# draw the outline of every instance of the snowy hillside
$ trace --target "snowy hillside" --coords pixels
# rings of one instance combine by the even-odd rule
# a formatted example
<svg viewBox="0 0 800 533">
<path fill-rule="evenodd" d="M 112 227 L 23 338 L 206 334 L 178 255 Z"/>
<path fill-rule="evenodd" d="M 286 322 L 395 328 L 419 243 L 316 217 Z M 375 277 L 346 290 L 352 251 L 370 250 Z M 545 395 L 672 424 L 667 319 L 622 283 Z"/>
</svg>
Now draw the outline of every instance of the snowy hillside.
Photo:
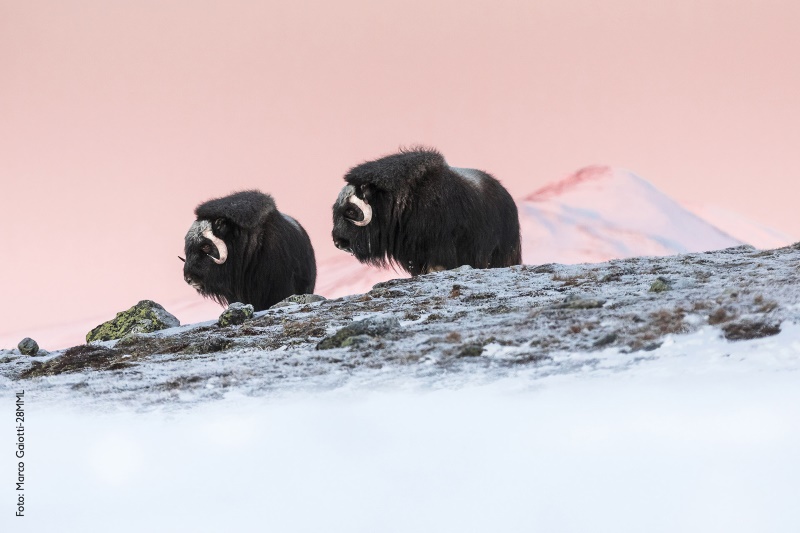
<svg viewBox="0 0 800 533">
<path fill-rule="evenodd" d="M 0 389 L 7 400 L 23 389 L 29 416 L 27 518 L 13 523 L 7 510 L 0 521 L 19 530 L 143 531 L 531 531 L 797 531 L 800 525 L 795 496 L 800 490 L 800 387 L 800 242 L 792 247 L 762 252 L 744 246 L 716 252 L 570 266 L 553 264 L 486 270 L 461 269 L 386 283 L 363 295 L 267 310 L 238 326 L 220 327 L 212 321 L 33 357 L 0 352 Z M 10 452 L 0 463 L 0 473 L 10 480 L 16 473 L 17 461 Z M 77 513 L 87 500 L 92 502 L 92 513 Z"/>
</svg>

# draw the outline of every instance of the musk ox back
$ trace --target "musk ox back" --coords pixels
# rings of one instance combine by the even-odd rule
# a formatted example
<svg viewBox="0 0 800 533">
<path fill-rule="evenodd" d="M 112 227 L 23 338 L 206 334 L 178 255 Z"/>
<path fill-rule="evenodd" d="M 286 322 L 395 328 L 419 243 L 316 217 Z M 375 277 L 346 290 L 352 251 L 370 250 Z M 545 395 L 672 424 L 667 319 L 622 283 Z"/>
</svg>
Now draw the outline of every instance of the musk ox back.
<svg viewBox="0 0 800 533">
<path fill-rule="evenodd" d="M 234 193 L 222 198 L 210 200 L 198 206 L 195 211 L 197 219 L 190 227 L 185 239 L 184 279 L 202 295 L 225 305 L 235 302 L 252 304 L 255 310 L 263 310 L 293 294 L 313 293 L 316 277 L 315 257 L 309 236 L 296 220 L 279 212 L 272 197 L 255 190 Z"/>
<path fill-rule="evenodd" d="M 351 169 L 344 178 L 347 183 L 333 207 L 333 241 L 338 248 L 350 252 L 361 262 L 381 266 L 392 263 L 414 275 L 466 265 L 478 268 L 505 267 L 521 263 L 520 229 L 516 204 L 503 186 L 489 174 L 479 170 L 450 167 L 441 154 L 433 149 L 405 151 L 359 165 Z"/>
</svg>

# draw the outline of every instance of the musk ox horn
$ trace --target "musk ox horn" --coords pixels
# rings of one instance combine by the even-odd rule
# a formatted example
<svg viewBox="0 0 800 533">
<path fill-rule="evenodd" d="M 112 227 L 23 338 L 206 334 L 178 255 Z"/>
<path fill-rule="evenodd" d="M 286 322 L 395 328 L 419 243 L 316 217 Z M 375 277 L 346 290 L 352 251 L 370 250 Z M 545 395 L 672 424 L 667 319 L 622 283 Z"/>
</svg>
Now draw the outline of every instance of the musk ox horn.
<svg viewBox="0 0 800 533">
<path fill-rule="evenodd" d="M 348 199 L 349 202 L 355 205 L 360 208 L 364 216 L 363 220 L 359 221 L 354 220 L 350 219 L 350 222 L 358 226 L 364 226 L 368 225 L 371 221 L 372 217 L 372 209 L 370 205 L 353 194 Z"/>
<path fill-rule="evenodd" d="M 219 265 L 223 264 L 227 260 L 228 252 L 226 244 L 222 240 L 215 236 L 210 228 L 203 231 L 202 234 L 205 238 L 209 239 L 217 248 L 220 256 L 219 259 L 215 258 L 209 254 L 209 256 L 215 263 Z"/>
</svg>

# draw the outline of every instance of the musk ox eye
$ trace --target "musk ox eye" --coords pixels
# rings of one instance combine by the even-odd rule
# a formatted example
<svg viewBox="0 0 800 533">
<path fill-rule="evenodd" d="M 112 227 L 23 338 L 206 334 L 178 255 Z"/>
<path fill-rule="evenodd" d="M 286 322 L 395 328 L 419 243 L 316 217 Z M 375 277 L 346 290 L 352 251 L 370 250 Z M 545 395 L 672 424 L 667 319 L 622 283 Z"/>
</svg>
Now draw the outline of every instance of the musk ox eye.
<svg viewBox="0 0 800 533">
<path fill-rule="evenodd" d="M 211 246 L 210 244 L 206 244 L 202 246 L 201 249 L 203 253 L 208 254 L 211 252 Z"/>
<path fill-rule="evenodd" d="M 361 211 L 357 208 L 352 206 L 348 206 L 344 213 L 344 217 L 351 220 L 359 220 L 363 219 Z"/>
</svg>

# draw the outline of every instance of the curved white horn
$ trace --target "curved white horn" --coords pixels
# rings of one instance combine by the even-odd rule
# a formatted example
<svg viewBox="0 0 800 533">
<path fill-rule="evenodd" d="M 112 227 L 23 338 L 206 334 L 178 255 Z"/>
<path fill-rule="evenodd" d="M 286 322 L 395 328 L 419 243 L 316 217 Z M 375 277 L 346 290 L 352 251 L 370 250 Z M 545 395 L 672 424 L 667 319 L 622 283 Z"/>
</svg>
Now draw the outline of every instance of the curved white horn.
<svg viewBox="0 0 800 533">
<path fill-rule="evenodd" d="M 354 220 L 350 219 L 350 222 L 358 226 L 364 226 L 368 225 L 371 221 L 372 217 L 372 210 L 371 206 L 361 199 L 354 195 L 351 195 L 347 200 L 360 208 L 364 216 L 363 220 L 359 221 Z"/>
<path fill-rule="evenodd" d="M 208 254 L 217 265 L 223 264 L 227 260 L 228 252 L 226 244 L 222 240 L 215 236 L 210 228 L 203 231 L 202 235 L 208 239 L 217 247 L 220 256 L 219 259 L 215 258 L 209 254 Z"/>
</svg>

